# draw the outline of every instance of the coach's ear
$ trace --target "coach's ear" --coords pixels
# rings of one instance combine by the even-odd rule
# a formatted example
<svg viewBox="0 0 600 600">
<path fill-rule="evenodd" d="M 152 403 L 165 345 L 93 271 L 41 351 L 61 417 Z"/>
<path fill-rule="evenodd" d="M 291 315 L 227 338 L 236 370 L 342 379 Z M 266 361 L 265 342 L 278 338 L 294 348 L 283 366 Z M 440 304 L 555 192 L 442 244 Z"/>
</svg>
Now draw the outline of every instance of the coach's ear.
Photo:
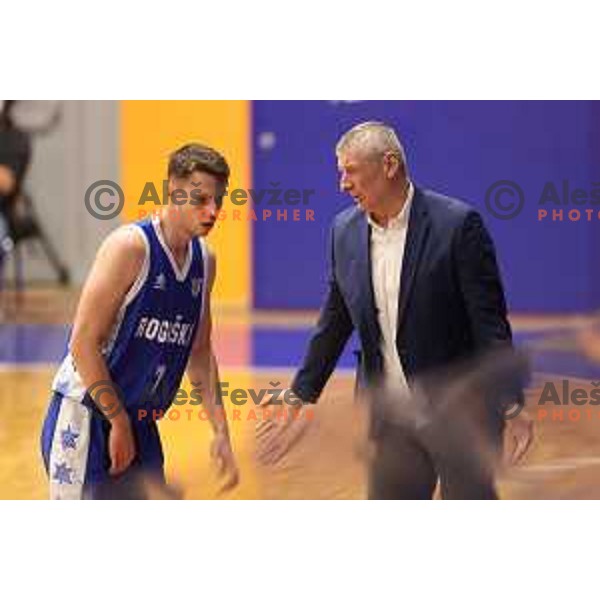
<svg viewBox="0 0 600 600">
<path fill-rule="evenodd" d="M 401 165 L 400 160 L 398 156 L 390 152 L 386 152 L 383 158 L 383 162 L 384 170 L 386 178 L 390 180 L 396 178 L 399 174 L 401 169 Z"/>
</svg>

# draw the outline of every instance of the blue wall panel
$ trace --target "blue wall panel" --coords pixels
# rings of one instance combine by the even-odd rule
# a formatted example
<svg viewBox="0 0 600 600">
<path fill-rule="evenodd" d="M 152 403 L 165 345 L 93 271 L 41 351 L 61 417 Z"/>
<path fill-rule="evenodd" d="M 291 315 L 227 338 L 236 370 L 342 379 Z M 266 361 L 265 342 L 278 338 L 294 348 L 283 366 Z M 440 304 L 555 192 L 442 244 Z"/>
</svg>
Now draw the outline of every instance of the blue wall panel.
<svg viewBox="0 0 600 600">
<path fill-rule="evenodd" d="M 254 223 L 254 305 L 258 308 L 282 308 L 311 309 L 319 306 L 325 289 L 327 231 L 334 215 L 348 205 L 351 199 L 339 192 L 334 149 L 338 137 L 354 124 L 368 119 L 384 120 L 396 128 L 406 148 L 411 174 L 416 183 L 465 200 L 480 208 L 496 242 L 510 309 L 521 312 L 567 312 L 588 310 L 600 306 L 600 286 L 595 275 L 594 259 L 598 255 L 600 222 L 596 216 L 592 222 L 569 222 L 565 214 L 564 222 L 537 221 L 538 201 L 547 180 L 560 186 L 566 178 L 572 186 L 590 190 L 593 182 L 600 182 L 599 153 L 600 102 L 455 101 L 367 101 L 363 102 L 301 101 L 259 101 L 253 103 L 253 180 L 255 188 L 314 189 L 309 208 L 315 210 L 315 221 L 285 222 L 271 219 Z M 523 211 L 512 220 L 498 220 L 488 213 L 483 202 L 487 188 L 501 179 L 514 180 L 524 191 L 526 201 Z"/>
</svg>

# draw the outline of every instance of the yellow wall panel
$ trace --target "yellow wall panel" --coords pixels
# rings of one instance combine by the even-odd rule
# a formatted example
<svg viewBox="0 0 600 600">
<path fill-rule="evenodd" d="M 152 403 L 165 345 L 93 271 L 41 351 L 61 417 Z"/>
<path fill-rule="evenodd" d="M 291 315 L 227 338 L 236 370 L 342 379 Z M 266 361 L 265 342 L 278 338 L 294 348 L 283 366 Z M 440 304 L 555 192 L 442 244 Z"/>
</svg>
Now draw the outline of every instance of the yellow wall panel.
<svg viewBox="0 0 600 600">
<path fill-rule="evenodd" d="M 150 212 L 155 208 L 151 203 L 139 204 L 146 182 L 152 181 L 162 198 L 162 183 L 166 176 L 169 153 L 178 147 L 194 141 L 204 143 L 214 147 L 225 155 L 231 168 L 230 189 L 241 188 L 248 189 L 251 185 L 250 129 L 250 103 L 246 101 L 122 101 L 120 109 L 121 159 L 121 182 L 126 198 L 123 214 L 127 221 L 140 218 L 142 210 Z M 225 200 L 223 218 L 207 239 L 217 255 L 218 271 L 214 300 L 219 303 L 241 308 L 249 308 L 251 300 L 251 222 L 246 217 L 248 206 L 234 207 L 242 212 L 240 220 L 233 221 L 231 203 Z"/>
</svg>

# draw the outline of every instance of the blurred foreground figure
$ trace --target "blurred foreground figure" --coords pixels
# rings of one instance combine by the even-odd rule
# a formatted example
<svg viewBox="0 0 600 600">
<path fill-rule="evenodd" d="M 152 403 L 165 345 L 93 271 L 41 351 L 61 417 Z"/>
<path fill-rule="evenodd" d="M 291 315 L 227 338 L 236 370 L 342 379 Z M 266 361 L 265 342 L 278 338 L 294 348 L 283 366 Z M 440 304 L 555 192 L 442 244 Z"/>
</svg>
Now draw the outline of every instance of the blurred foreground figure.
<svg viewBox="0 0 600 600">
<path fill-rule="evenodd" d="M 22 184 L 31 157 L 31 148 L 29 136 L 15 125 L 12 115 L 16 101 L 0 101 L 0 280 L 2 273 L 2 265 L 5 257 L 11 250 L 13 246 L 13 241 L 10 236 L 10 229 L 9 224 L 11 212 L 20 193 Z"/>
<path fill-rule="evenodd" d="M 505 419 L 512 420 L 520 417 L 521 405 L 514 403 L 529 378 L 529 359 L 525 354 L 506 347 L 446 369 L 433 370 L 411 381 L 411 391 L 374 388 L 360 389 L 353 402 L 351 389 L 333 392 L 327 403 L 314 408 L 305 406 L 299 412 L 300 419 L 290 419 L 286 427 L 277 429 L 277 447 L 271 449 L 275 459 L 266 461 L 271 468 L 261 470 L 265 495 L 270 498 L 355 498 L 365 496 L 380 499 L 426 499 L 432 497 L 437 486 L 444 499 L 493 499 L 497 497 L 494 479 L 499 476 L 505 479 L 512 470 L 504 471 L 523 456 L 531 437 L 503 435 Z M 267 444 L 273 440 L 267 429 L 259 433 L 259 444 Z M 308 411 L 316 413 L 308 419 Z M 364 482 L 365 466 L 368 482 Z"/>
<path fill-rule="evenodd" d="M 337 215 L 332 228 L 329 251 L 330 271 L 329 290 L 303 363 L 290 387 L 303 403 L 316 403 L 353 331 L 357 329 L 361 344 L 358 374 L 359 385 L 370 397 L 396 399 L 411 397 L 417 405 L 421 396 L 414 387 L 421 380 L 427 401 L 437 402 L 425 381 L 426 374 L 456 369 L 498 348 L 512 348 L 512 335 L 493 243 L 479 213 L 470 205 L 415 185 L 411 179 L 403 147 L 393 129 L 383 123 L 369 122 L 357 125 L 343 135 L 336 147 L 341 189 L 353 197 L 355 205 Z M 415 435 L 412 429 L 381 417 L 375 400 L 372 423 L 376 457 L 370 472 L 369 497 L 390 499 L 431 498 L 438 478 L 445 480 L 444 497 L 496 498 L 493 477 L 479 474 L 470 481 L 464 481 L 464 471 L 444 466 L 434 457 L 445 450 L 434 449 L 435 427 L 427 429 L 430 435 Z M 258 423 L 259 456 L 265 463 L 276 462 L 301 437 L 299 423 L 306 425 L 306 419 Z M 504 412 L 509 404 L 523 403 L 523 393 L 518 389 L 510 403 L 484 406 L 489 444 L 499 447 L 504 427 Z M 531 421 L 522 414 L 507 422 L 513 461 L 521 457 L 532 439 Z M 478 462 L 477 448 L 470 448 L 471 461 Z"/>
<path fill-rule="evenodd" d="M 503 461 L 503 435 L 505 419 L 519 418 L 520 405 L 513 402 L 524 387 L 529 373 L 529 364 L 525 355 L 507 348 L 490 352 L 476 359 L 448 369 L 435 370 L 415 379 L 410 390 L 371 389 L 361 395 L 371 415 L 371 435 L 373 451 L 370 457 L 369 497 L 378 499 L 411 498 L 430 499 L 439 479 L 442 497 L 446 499 L 496 499 L 495 476 L 505 462 L 512 464 L 524 454 L 530 441 L 528 436 L 509 437 L 505 442 Z"/>
</svg>

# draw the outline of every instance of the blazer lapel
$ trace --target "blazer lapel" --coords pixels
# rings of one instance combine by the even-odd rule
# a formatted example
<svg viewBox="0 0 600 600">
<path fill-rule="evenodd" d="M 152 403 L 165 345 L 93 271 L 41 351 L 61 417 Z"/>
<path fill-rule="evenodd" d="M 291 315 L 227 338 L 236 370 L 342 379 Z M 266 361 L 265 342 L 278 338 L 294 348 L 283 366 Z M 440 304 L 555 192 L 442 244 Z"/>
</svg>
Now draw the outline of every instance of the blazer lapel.
<svg viewBox="0 0 600 600">
<path fill-rule="evenodd" d="M 400 331 L 401 327 L 404 318 L 409 297 L 413 286 L 416 273 L 418 269 L 419 261 L 420 257 L 425 245 L 429 233 L 430 225 L 426 208 L 420 190 L 415 186 L 405 245 L 402 267 L 399 298 L 397 325 L 397 335 Z"/>
<path fill-rule="evenodd" d="M 366 215 L 358 220 L 359 234 L 359 244 L 357 260 L 357 266 L 360 289 L 366 290 L 362 298 L 362 306 L 368 329 L 371 333 L 374 344 L 378 343 L 380 338 L 380 331 L 378 323 L 372 281 L 370 239 L 370 229 Z"/>
</svg>

